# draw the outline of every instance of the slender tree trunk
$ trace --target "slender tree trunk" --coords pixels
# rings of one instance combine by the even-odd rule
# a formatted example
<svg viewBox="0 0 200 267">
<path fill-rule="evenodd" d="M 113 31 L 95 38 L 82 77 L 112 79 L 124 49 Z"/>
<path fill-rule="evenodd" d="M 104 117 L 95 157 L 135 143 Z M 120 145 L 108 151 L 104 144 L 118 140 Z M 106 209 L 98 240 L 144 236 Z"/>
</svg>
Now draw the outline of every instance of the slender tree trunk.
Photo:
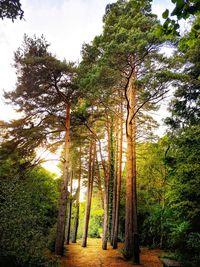
<svg viewBox="0 0 200 267">
<path fill-rule="evenodd" d="M 104 172 L 104 213 L 103 230 L 102 245 L 102 249 L 105 250 L 107 249 L 108 233 L 108 229 L 109 209 L 109 188 L 110 170 L 110 132 L 109 125 L 107 125 L 108 146 L 108 168 L 106 169 L 105 163 L 102 156 L 101 149 L 101 145 L 100 148 L 101 159 L 102 163 Z"/>
<path fill-rule="evenodd" d="M 108 181 L 109 179 L 107 175 L 106 174 L 105 180 L 105 184 L 104 201 L 104 212 L 103 229 L 102 245 L 102 249 L 105 250 L 107 249 L 108 230 Z"/>
<path fill-rule="evenodd" d="M 89 160 L 88 181 L 87 196 L 85 213 L 84 224 L 83 236 L 82 241 L 82 247 L 86 247 L 87 246 L 87 242 L 88 230 L 90 214 L 92 197 L 93 185 L 94 177 L 95 163 L 96 145 L 94 141 L 91 141 L 90 145 L 90 149 Z"/>
<path fill-rule="evenodd" d="M 73 171 L 71 172 L 70 187 L 70 191 L 69 206 L 67 221 L 66 234 L 66 244 L 69 244 L 70 236 L 71 225 L 71 221 L 72 205 L 72 194 L 73 178 Z"/>
<path fill-rule="evenodd" d="M 163 227 L 164 223 L 164 216 L 163 218 L 165 207 L 165 193 L 166 187 L 167 173 L 167 169 L 166 160 L 167 154 L 170 148 L 170 146 L 169 144 L 165 152 L 165 157 L 164 170 L 164 174 L 161 176 L 163 176 L 162 191 L 162 210 L 160 223 L 161 225 L 160 242 L 160 248 L 164 247 L 163 246 L 164 231 Z"/>
<path fill-rule="evenodd" d="M 122 166 L 122 159 L 123 141 L 123 104 L 121 101 L 120 112 L 120 131 L 119 150 L 119 155 L 118 162 L 119 162 L 117 170 L 117 184 L 116 203 L 116 207 L 115 218 L 115 222 L 113 236 L 113 249 L 116 249 L 118 246 L 117 242 L 118 238 L 119 220 L 120 199 L 121 187 Z"/>
<path fill-rule="evenodd" d="M 81 161 L 82 151 L 80 146 L 79 166 L 79 167 L 78 184 L 77 192 L 76 207 L 76 212 L 74 224 L 74 229 L 72 239 L 72 243 L 76 243 L 77 237 L 78 228 L 79 222 L 79 217 L 80 201 L 80 186 L 81 180 L 82 164 L 82 159 Z"/>
<path fill-rule="evenodd" d="M 116 190 L 115 185 L 116 187 L 115 180 L 115 166 L 114 151 L 113 132 L 113 119 L 111 119 L 111 121 L 110 125 L 108 124 L 110 137 L 107 137 L 111 140 L 110 141 L 108 144 L 108 152 L 110 155 L 110 157 L 108 159 L 108 164 L 110 164 L 108 168 L 109 168 L 110 175 L 109 180 L 109 201 L 108 199 L 109 205 L 109 238 L 111 243 L 112 235 L 113 235 L 112 228 L 113 222 L 114 224 L 113 210 L 113 208 L 115 213 L 115 192 Z M 114 207 L 113 205 L 114 203 Z"/>
<path fill-rule="evenodd" d="M 98 186 L 98 190 L 100 194 L 101 202 L 102 209 L 104 209 L 104 196 L 102 188 L 101 177 L 100 173 L 99 164 L 97 156 L 97 153 L 96 156 L 96 163 L 97 169 L 96 167 L 97 171 L 97 178 Z"/>
<path fill-rule="evenodd" d="M 66 216 L 67 193 L 67 187 L 69 176 L 69 159 L 70 139 L 70 105 L 66 103 L 66 121 L 65 128 L 66 126 L 65 137 L 64 158 L 64 162 L 63 177 L 61 187 L 58 216 L 57 223 L 57 228 L 55 246 L 55 254 L 57 255 L 61 255 L 63 254 L 64 244 L 65 224 Z"/>
<path fill-rule="evenodd" d="M 127 147 L 126 180 L 126 207 L 125 230 L 125 247 L 124 249 L 126 258 L 131 259 L 136 263 L 139 263 L 139 242 L 137 226 L 137 210 L 136 187 L 136 126 L 135 122 L 136 100 L 136 89 L 133 83 L 135 76 L 134 71 L 131 77 L 130 76 L 129 83 L 127 89 L 127 101 L 128 99 L 127 108 L 127 114 L 126 127 Z"/>
<path fill-rule="evenodd" d="M 133 260 L 134 262 L 139 264 L 140 262 L 140 258 L 139 239 L 138 227 L 137 212 L 137 185 L 136 180 L 137 176 L 136 171 L 136 120 L 134 116 L 133 125 L 133 175 L 134 173 L 133 178 L 133 219 L 134 237 L 134 253 Z M 135 96 L 135 106 L 136 104 L 136 94 Z"/>
<path fill-rule="evenodd" d="M 119 137 L 119 111 L 117 110 L 115 125 L 115 166 L 114 171 L 115 169 L 114 176 L 113 192 L 113 196 L 112 213 L 112 220 L 111 237 L 111 245 L 113 245 L 114 232 L 115 226 L 116 212 L 116 208 L 117 190 L 117 179 L 118 173 L 117 175 L 118 169 L 118 155 Z"/>
</svg>

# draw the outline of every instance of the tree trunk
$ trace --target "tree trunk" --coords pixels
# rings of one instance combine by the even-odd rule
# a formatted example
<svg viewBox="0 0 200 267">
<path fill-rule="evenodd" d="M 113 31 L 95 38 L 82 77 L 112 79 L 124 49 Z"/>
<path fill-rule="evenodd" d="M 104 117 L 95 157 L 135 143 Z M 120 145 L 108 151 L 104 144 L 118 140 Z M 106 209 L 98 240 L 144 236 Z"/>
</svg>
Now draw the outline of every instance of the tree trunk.
<svg viewBox="0 0 200 267">
<path fill-rule="evenodd" d="M 136 187 L 136 125 L 135 121 L 136 103 L 136 89 L 133 83 L 135 76 L 134 71 L 129 80 L 127 91 L 127 101 L 128 99 L 127 108 L 126 132 L 127 142 L 127 146 L 126 179 L 126 207 L 125 230 L 125 246 L 124 251 L 127 259 L 132 259 L 135 263 L 139 263 L 139 242 L 137 226 L 137 210 Z"/>
<path fill-rule="evenodd" d="M 108 152 L 110 156 L 108 158 L 108 162 L 109 166 L 108 167 L 110 173 L 109 182 L 109 191 L 108 196 L 109 194 L 109 201 L 108 199 L 109 205 L 109 238 L 111 243 L 113 241 L 111 241 L 113 233 L 112 230 L 112 226 L 114 222 L 113 212 L 115 212 L 115 199 L 114 199 L 116 195 L 115 190 L 116 192 L 115 174 L 115 164 L 114 151 L 113 132 L 113 119 L 111 119 L 111 121 L 110 125 L 108 124 L 109 129 L 108 133 L 109 133 L 108 139 L 109 137 L 110 141 L 108 144 Z"/>
<path fill-rule="evenodd" d="M 91 141 L 90 146 L 89 162 L 88 175 L 88 181 L 87 196 L 85 212 L 84 225 L 83 235 L 82 242 L 82 247 L 86 247 L 87 246 L 87 242 L 88 230 L 90 214 L 91 206 L 92 195 L 93 187 L 94 176 L 95 166 L 95 159 L 96 149 L 96 145 L 94 141 Z"/>
<path fill-rule="evenodd" d="M 72 205 L 72 193 L 73 177 L 73 171 L 71 172 L 70 187 L 70 191 L 69 206 L 67 221 L 66 234 L 66 244 L 69 244 L 70 236 L 71 225 L 71 221 Z"/>
<path fill-rule="evenodd" d="M 100 194 L 101 204 L 103 210 L 104 208 L 104 196 L 102 188 L 101 177 L 99 168 L 99 164 L 97 154 L 96 155 L 96 162 L 97 176 L 98 190 Z"/>
<path fill-rule="evenodd" d="M 67 186 L 69 178 L 69 159 L 70 139 L 70 105 L 66 103 L 66 121 L 65 128 L 66 126 L 65 137 L 64 158 L 64 162 L 63 177 L 61 187 L 58 216 L 57 223 L 57 228 L 55 246 L 55 254 L 57 255 L 61 255 L 63 254 L 64 244 L 65 224 L 66 216 L 67 193 Z"/>
<path fill-rule="evenodd" d="M 101 159 L 103 167 L 104 173 L 104 215 L 103 230 L 102 245 L 102 249 L 105 250 L 107 249 L 108 231 L 108 222 L 109 216 L 108 212 L 109 206 L 109 188 L 110 170 L 110 132 L 109 125 L 107 125 L 108 146 L 108 168 L 106 168 L 103 158 L 101 150 L 101 145 L 100 147 L 100 151 Z"/>
<path fill-rule="evenodd" d="M 77 194 L 76 205 L 76 212 L 74 224 L 74 229 L 72 239 L 72 243 L 76 243 L 78 229 L 79 221 L 79 217 L 80 201 L 80 186 L 81 178 L 82 166 L 81 155 L 82 157 L 81 153 L 82 154 L 81 148 L 80 146 L 80 150 L 79 165 L 79 169 L 78 182 L 78 186 L 77 190 L 78 190 Z"/>
<path fill-rule="evenodd" d="M 105 180 L 105 185 L 104 202 L 104 212 L 103 229 L 102 245 L 102 249 L 105 250 L 107 249 L 107 245 L 108 233 L 108 187 L 107 183 L 108 185 L 108 181 L 109 179 L 107 175 L 106 176 Z"/>
<path fill-rule="evenodd" d="M 115 218 L 115 222 L 113 234 L 113 249 L 117 249 L 118 245 L 117 244 L 118 237 L 119 221 L 119 216 L 120 202 L 121 184 L 122 165 L 122 160 L 123 142 L 123 104 L 121 101 L 120 112 L 120 131 L 119 150 L 119 155 L 118 162 L 119 162 L 117 170 L 117 183 L 116 202 L 116 207 Z"/>
<path fill-rule="evenodd" d="M 117 110 L 115 125 L 115 166 L 114 171 L 115 169 L 114 176 L 113 192 L 113 196 L 112 213 L 112 221 L 111 238 L 111 245 L 113 245 L 114 232 L 115 226 L 116 212 L 116 208 L 117 190 L 117 181 L 118 173 L 117 175 L 118 169 L 118 156 L 119 150 L 118 152 L 119 140 L 119 110 Z"/>
</svg>

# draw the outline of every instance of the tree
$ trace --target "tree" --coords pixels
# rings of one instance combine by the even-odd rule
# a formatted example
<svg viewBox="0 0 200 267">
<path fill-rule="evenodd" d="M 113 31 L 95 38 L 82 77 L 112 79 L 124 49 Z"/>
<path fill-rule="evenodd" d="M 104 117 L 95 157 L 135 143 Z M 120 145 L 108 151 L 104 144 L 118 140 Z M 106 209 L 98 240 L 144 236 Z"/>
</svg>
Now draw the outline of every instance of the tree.
<svg viewBox="0 0 200 267">
<path fill-rule="evenodd" d="M 79 161 L 78 178 L 78 185 L 77 190 L 76 207 L 76 213 L 74 221 L 74 229 L 72 239 L 72 243 L 76 243 L 78 229 L 79 223 L 79 218 L 80 202 L 80 196 L 81 182 L 82 166 L 82 148 L 80 144 L 79 157 Z"/>
<path fill-rule="evenodd" d="M 181 62 L 181 65 L 179 62 L 178 68 L 183 67 L 182 76 L 181 82 L 179 83 L 174 95 L 174 99 L 172 101 L 170 106 L 171 116 L 166 121 L 173 129 L 179 131 L 180 129 L 184 130 L 185 127 L 189 127 L 192 125 L 198 125 L 200 119 L 199 106 L 200 99 L 199 98 L 200 83 L 199 79 L 200 75 L 199 70 L 200 65 L 199 54 L 200 43 L 199 36 L 199 27 L 200 17 L 198 16 L 194 22 L 190 32 L 189 32 L 179 40 L 179 48 L 177 61 Z"/>
<path fill-rule="evenodd" d="M 72 63 L 61 62 L 54 57 L 48 50 L 49 45 L 43 37 L 39 38 L 30 38 L 25 35 L 23 47 L 17 50 L 15 54 L 15 66 L 17 70 L 18 80 L 17 87 L 15 91 L 6 94 L 6 98 L 15 105 L 19 106 L 19 110 L 24 112 L 25 116 L 17 125 L 20 128 L 15 131 L 16 127 L 11 124 L 14 128 L 11 136 L 14 136 L 13 143 L 20 150 L 33 150 L 38 147 L 45 144 L 47 149 L 53 145 L 50 141 L 55 141 L 60 144 L 64 139 L 64 159 L 63 176 L 59 206 L 59 210 L 57 226 L 57 231 L 55 249 L 56 254 L 62 254 L 64 241 L 66 203 L 67 199 L 66 190 L 69 177 L 69 158 L 70 136 L 70 111 L 77 98 L 77 87 L 71 82 L 76 73 Z M 58 134 L 64 130 L 65 135 L 62 140 L 57 140 Z"/>
<path fill-rule="evenodd" d="M 113 245 L 113 249 L 116 249 L 117 247 L 118 234 L 119 224 L 119 219 L 120 201 L 121 186 L 122 174 L 122 167 L 123 141 L 123 104 L 121 101 L 119 114 L 120 118 L 119 127 L 120 127 L 119 132 L 120 130 L 119 143 L 119 149 L 118 164 L 117 164 L 115 169 L 116 171 L 116 206 L 114 216 L 113 236 L 112 245 Z"/>
<path fill-rule="evenodd" d="M 110 162 L 110 168 L 109 187 L 109 200 L 108 198 L 109 204 L 108 210 L 109 216 L 109 227 L 108 225 L 109 231 L 109 238 L 112 244 L 113 234 L 114 215 L 116 210 L 116 198 L 115 200 L 116 194 L 116 182 L 115 167 L 114 148 L 114 122 L 112 117 L 111 116 L 110 123 L 110 131 L 107 133 L 109 134 L 108 138 L 110 139 L 109 144 L 109 149 L 108 153 L 111 155 L 109 157 L 110 159 L 108 163 Z"/>
<path fill-rule="evenodd" d="M 107 117 L 106 125 L 107 139 L 107 145 L 108 155 L 107 166 L 103 158 L 103 157 L 100 140 L 99 142 L 99 146 L 101 161 L 103 169 L 104 177 L 104 213 L 103 230 L 102 245 L 102 249 L 105 250 L 107 249 L 107 245 L 109 226 L 109 189 L 111 174 L 111 139 L 110 124 L 110 120 L 108 116 Z"/>
<path fill-rule="evenodd" d="M 72 209 L 73 199 L 72 195 L 73 185 L 73 171 L 71 171 L 70 180 L 68 186 L 70 186 L 70 190 L 68 198 L 68 210 L 67 219 L 66 230 L 66 234 L 65 243 L 68 244 L 69 244 L 70 239 L 71 225 L 71 221 Z"/>
<path fill-rule="evenodd" d="M 111 189 L 113 194 L 112 195 L 112 216 L 110 221 L 111 227 L 111 233 L 110 237 L 111 245 L 113 244 L 114 235 L 115 221 L 116 208 L 117 196 L 117 178 L 118 164 L 119 144 L 119 107 L 117 110 L 115 121 L 115 151 L 112 152 L 116 154 L 114 156 L 113 154 L 114 162 L 114 169 L 113 178 L 112 189 Z M 114 148 L 112 149 L 114 150 Z"/>
<path fill-rule="evenodd" d="M 88 179 L 87 192 L 87 196 L 85 212 L 84 225 L 82 241 L 82 247 L 86 247 L 87 245 L 88 228 L 89 224 L 90 215 L 92 196 L 93 190 L 93 186 L 95 169 L 95 165 L 96 149 L 96 145 L 94 140 L 91 140 L 90 143 L 89 159 L 88 166 Z"/>
<path fill-rule="evenodd" d="M 22 19 L 24 15 L 24 12 L 21 7 L 21 3 L 20 0 L 1 0 L 0 5 L 0 18 L 3 19 L 5 18 L 12 19 L 13 23 L 14 21 L 14 20 L 18 18 Z"/>
</svg>

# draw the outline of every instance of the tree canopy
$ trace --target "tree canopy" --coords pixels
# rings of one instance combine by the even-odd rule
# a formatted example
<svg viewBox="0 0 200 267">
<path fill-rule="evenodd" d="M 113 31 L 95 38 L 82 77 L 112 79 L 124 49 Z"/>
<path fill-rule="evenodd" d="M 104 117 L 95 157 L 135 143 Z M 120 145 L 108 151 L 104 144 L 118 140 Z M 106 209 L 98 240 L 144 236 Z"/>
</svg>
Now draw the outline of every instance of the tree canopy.
<svg viewBox="0 0 200 267">
<path fill-rule="evenodd" d="M 14 23 L 14 20 L 18 18 L 21 19 L 24 17 L 24 11 L 22 9 L 21 5 L 21 1 L 19 0 L 1 0 L 0 3 L 0 18 L 2 19 L 6 18 L 11 19 Z"/>
</svg>

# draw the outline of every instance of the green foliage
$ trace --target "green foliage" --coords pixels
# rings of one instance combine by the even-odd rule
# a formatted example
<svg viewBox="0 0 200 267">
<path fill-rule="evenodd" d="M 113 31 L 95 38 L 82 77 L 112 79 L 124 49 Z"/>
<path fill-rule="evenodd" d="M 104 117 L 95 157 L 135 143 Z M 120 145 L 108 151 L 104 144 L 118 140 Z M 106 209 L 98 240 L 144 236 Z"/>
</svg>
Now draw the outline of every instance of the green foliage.
<svg viewBox="0 0 200 267">
<path fill-rule="evenodd" d="M 101 202 L 100 197 L 99 195 L 94 193 L 92 200 L 90 216 L 89 228 L 88 233 L 88 237 L 93 237 L 97 238 L 101 237 L 102 233 L 102 226 L 103 210 L 101 206 Z M 85 203 L 86 202 L 82 202 L 80 203 L 79 220 L 78 234 L 77 237 L 78 239 L 82 238 L 84 222 Z M 72 218 L 73 218 L 75 213 L 75 209 L 73 209 L 73 211 Z"/>
<path fill-rule="evenodd" d="M 200 1 L 198 0 L 189 1 L 181 0 L 171 0 L 171 2 L 175 4 L 175 7 L 171 13 L 172 14 L 169 14 L 169 10 L 167 9 L 163 12 L 162 16 L 165 20 L 163 27 L 164 32 L 168 34 L 172 34 L 179 35 L 178 28 L 179 30 L 180 26 L 178 20 L 185 19 L 185 20 L 194 15 L 198 15 L 200 10 Z M 169 15 L 178 17 L 177 18 L 177 20 L 171 19 L 169 16 Z"/>
<path fill-rule="evenodd" d="M 39 38 L 35 36 L 31 38 L 26 35 L 25 34 L 22 46 L 15 52 L 15 65 L 17 72 L 17 85 L 15 90 L 9 93 L 5 93 L 5 97 L 8 103 L 11 103 L 16 106 L 18 111 L 23 112 L 23 118 L 11 122 L 3 125 L 6 132 L 3 137 L 11 143 L 15 150 L 19 150 L 22 155 L 33 154 L 36 148 L 43 146 L 50 148 L 55 144 L 54 148 L 63 141 L 61 132 L 66 131 L 64 130 L 66 103 L 70 103 L 71 107 L 77 100 L 77 88 L 74 82 L 72 84 L 72 79 L 74 79 L 76 69 L 73 63 L 58 60 L 48 51 L 49 45 L 43 35 Z"/>
<path fill-rule="evenodd" d="M 176 253 L 176 257 L 187 266 L 197 266 L 199 259 L 198 241 L 200 229 L 199 227 L 200 213 L 199 205 L 200 197 L 198 189 L 200 187 L 199 148 L 200 140 L 200 130 L 199 126 L 194 126 L 186 128 L 180 132 L 178 137 L 176 137 L 160 140 L 158 144 L 141 145 L 140 150 L 146 148 L 146 154 L 143 150 L 144 161 L 141 159 L 138 160 L 138 204 L 139 220 L 141 223 L 141 243 L 151 246 L 161 246 L 172 250 Z M 192 241 L 194 238 L 194 249 L 192 249 Z"/>
<path fill-rule="evenodd" d="M 57 187 L 57 183 L 47 171 L 39 167 L 33 170 L 16 173 L 16 169 L 12 167 L 10 160 L 1 163 L 0 172 L 0 226 L 0 244 L 1 258 L 11 258 L 16 265 L 20 264 L 20 266 L 50 266 L 54 259 L 51 259 L 47 256 L 51 254 L 48 252 L 47 245 L 49 238 L 49 232 L 55 223 L 57 212 L 57 200 L 58 194 Z"/>
<path fill-rule="evenodd" d="M 186 128 L 180 129 L 177 136 L 165 137 L 156 144 L 142 144 L 138 146 L 138 159 L 137 163 L 138 169 L 138 211 L 141 239 L 142 244 L 155 247 L 160 246 L 170 249 L 175 253 L 175 257 L 185 264 L 184 266 L 198 266 L 199 262 L 199 240 L 200 226 L 199 228 L 200 213 L 199 204 L 200 200 L 200 196 L 198 188 L 200 188 L 199 148 L 200 140 L 200 130 L 199 125 L 193 125 Z"/>
<path fill-rule="evenodd" d="M 119 219 L 119 226 L 118 239 L 122 242 L 124 242 L 125 234 L 125 208 L 126 196 L 125 177 L 126 177 L 125 173 L 123 173 L 122 178 L 121 184 L 120 201 Z"/>
<path fill-rule="evenodd" d="M 138 194 L 138 209 L 139 229 L 141 233 L 141 242 L 144 244 L 155 247 L 156 246 L 163 246 L 164 242 L 166 245 L 167 235 L 165 230 L 170 222 L 167 219 L 170 212 L 169 210 L 164 208 L 166 188 L 166 182 L 168 173 L 168 169 L 166 167 L 166 161 L 169 145 L 169 141 L 167 137 L 164 137 L 156 143 L 152 143 L 138 144 L 137 154 Z"/>
<path fill-rule="evenodd" d="M 148 212 L 149 213 L 143 214 L 139 213 L 139 217 L 142 222 L 142 226 L 140 230 L 141 232 L 141 243 L 149 246 L 150 247 L 167 247 L 168 241 L 169 239 L 168 232 L 171 222 L 171 220 L 169 220 L 170 216 L 172 215 L 170 210 L 164 209 L 163 208 L 160 204 L 154 204 Z"/>
<path fill-rule="evenodd" d="M 174 250 L 177 257 L 183 262 L 184 266 L 198 266 L 200 261 L 199 248 L 198 244 L 200 229 L 199 225 L 200 215 L 200 210 L 199 206 L 200 198 L 199 190 L 200 186 L 200 169 L 199 164 L 200 136 L 199 117 L 200 119 L 199 106 L 199 68 L 200 64 L 199 57 L 199 19 L 198 8 L 194 13 L 197 15 L 190 31 L 183 36 L 179 42 L 178 59 L 182 68 L 183 78 L 178 85 L 170 106 L 171 116 L 167 121 L 171 128 L 170 145 L 170 157 L 166 162 L 169 171 L 167 180 L 168 180 L 166 195 L 166 207 L 172 211 L 171 224 L 167 230 L 170 242 L 167 246 Z M 199 1 L 191 2 L 189 4 L 199 5 Z M 186 6 L 176 6 L 181 9 L 188 6 Z"/>
<path fill-rule="evenodd" d="M 91 210 L 89 226 L 88 236 L 91 237 L 100 237 L 102 233 L 102 222 L 103 210 L 100 203 L 99 199 L 94 196 L 92 200 Z"/>
<path fill-rule="evenodd" d="M 21 1 L 19 0 L 1 0 L 0 5 L 0 18 L 3 19 L 5 18 L 12 19 L 12 21 L 13 21 L 19 17 L 21 19 L 23 18 L 24 14 L 24 12 L 21 7 Z"/>
</svg>

